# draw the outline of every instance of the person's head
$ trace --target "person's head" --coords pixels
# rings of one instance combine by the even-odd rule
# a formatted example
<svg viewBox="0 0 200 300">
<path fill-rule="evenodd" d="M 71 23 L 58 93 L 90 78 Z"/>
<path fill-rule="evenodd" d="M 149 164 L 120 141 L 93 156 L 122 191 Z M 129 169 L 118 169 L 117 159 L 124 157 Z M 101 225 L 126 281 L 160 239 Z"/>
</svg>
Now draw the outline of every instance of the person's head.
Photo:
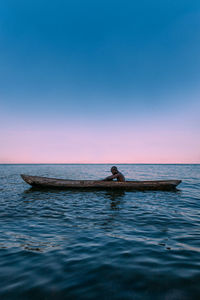
<svg viewBox="0 0 200 300">
<path fill-rule="evenodd" d="M 111 171 L 113 175 L 118 173 L 118 170 L 116 166 L 112 166 Z"/>
</svg>

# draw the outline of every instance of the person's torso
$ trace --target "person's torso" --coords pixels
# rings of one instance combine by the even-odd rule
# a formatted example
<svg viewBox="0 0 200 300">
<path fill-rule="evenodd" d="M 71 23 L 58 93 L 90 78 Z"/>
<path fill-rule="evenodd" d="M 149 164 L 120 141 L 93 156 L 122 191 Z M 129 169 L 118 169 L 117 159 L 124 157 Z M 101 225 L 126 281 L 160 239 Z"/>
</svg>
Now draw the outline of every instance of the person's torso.
<svg viewBox="0 0 200 300">
<path fill-rule="evenodd" d="M 125 179 L 124 175 L 120 172 L 118 172 L 118 174 L 117 181 L 121 181 L 121 182 L 125 181 Z"/>
</svg>

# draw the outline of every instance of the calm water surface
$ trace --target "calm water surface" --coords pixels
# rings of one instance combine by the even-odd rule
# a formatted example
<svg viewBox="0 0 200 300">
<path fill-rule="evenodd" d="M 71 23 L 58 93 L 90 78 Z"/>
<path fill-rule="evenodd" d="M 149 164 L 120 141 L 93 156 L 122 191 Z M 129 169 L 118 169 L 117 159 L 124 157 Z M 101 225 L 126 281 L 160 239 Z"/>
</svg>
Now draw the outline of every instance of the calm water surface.
<svg viewBox="0 0 200 300">
<path fill-rule="evenodd" d="M 19 173 L 43 176 L 77 179 L 93 179 L 102 178 L 109 175 L 110 165 L 0 165 L 0 299 L 48 299 L 163 299 L 167 300 L 184 299 L 200 299 L 200 165 L 120 165 L 119 169 L 124 173 L 127 179 L 145 180 L 158 179 L 183 179 L 178 192 L 170 192 L 148 191 L 144 192 L 74 191 L 51 191 L 33 190 L 20 178 Z"/>
</svg>

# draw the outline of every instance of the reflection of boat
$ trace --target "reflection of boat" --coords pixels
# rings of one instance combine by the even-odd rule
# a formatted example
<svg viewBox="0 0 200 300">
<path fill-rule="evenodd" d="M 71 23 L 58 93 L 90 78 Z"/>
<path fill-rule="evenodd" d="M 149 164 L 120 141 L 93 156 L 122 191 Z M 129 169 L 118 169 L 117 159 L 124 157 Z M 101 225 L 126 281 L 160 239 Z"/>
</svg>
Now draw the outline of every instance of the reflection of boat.
<svg viewBox="0 0 200 300">
<path fill-rule="evenodd" d="M 126 190 L 166 190 L 175 189 L 177 185 L 181 183 L 181 180 L 172 180 L 150 181 L 132 181 L 120 182 L 116 181 L 84 180 L 76 180 L 60 179 L 43 177 L 35 176 L 31 176 L 22 174 L 21 176 L 25 182 L 29 184 L 34 187 L 48 188 L 69 189 L 82 189 L 86 188 L 91 189 L 89 188 L 98 189 L 109 189 L 113 190 L 117 189 Z"/>
</svg>

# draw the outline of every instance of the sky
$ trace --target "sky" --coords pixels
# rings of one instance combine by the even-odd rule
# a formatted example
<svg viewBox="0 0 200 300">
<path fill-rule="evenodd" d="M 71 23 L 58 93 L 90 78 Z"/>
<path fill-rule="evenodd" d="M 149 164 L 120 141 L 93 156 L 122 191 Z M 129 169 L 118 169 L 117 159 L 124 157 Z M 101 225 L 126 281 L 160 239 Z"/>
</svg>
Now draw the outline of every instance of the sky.
<svg viewBox="0 0 200 300">
<path fill-rule="evenodd" d="M 47 0 L 0 0 L 0 163 L 200 163 L 200 0 L 137 0 Z"/>
</svg>

